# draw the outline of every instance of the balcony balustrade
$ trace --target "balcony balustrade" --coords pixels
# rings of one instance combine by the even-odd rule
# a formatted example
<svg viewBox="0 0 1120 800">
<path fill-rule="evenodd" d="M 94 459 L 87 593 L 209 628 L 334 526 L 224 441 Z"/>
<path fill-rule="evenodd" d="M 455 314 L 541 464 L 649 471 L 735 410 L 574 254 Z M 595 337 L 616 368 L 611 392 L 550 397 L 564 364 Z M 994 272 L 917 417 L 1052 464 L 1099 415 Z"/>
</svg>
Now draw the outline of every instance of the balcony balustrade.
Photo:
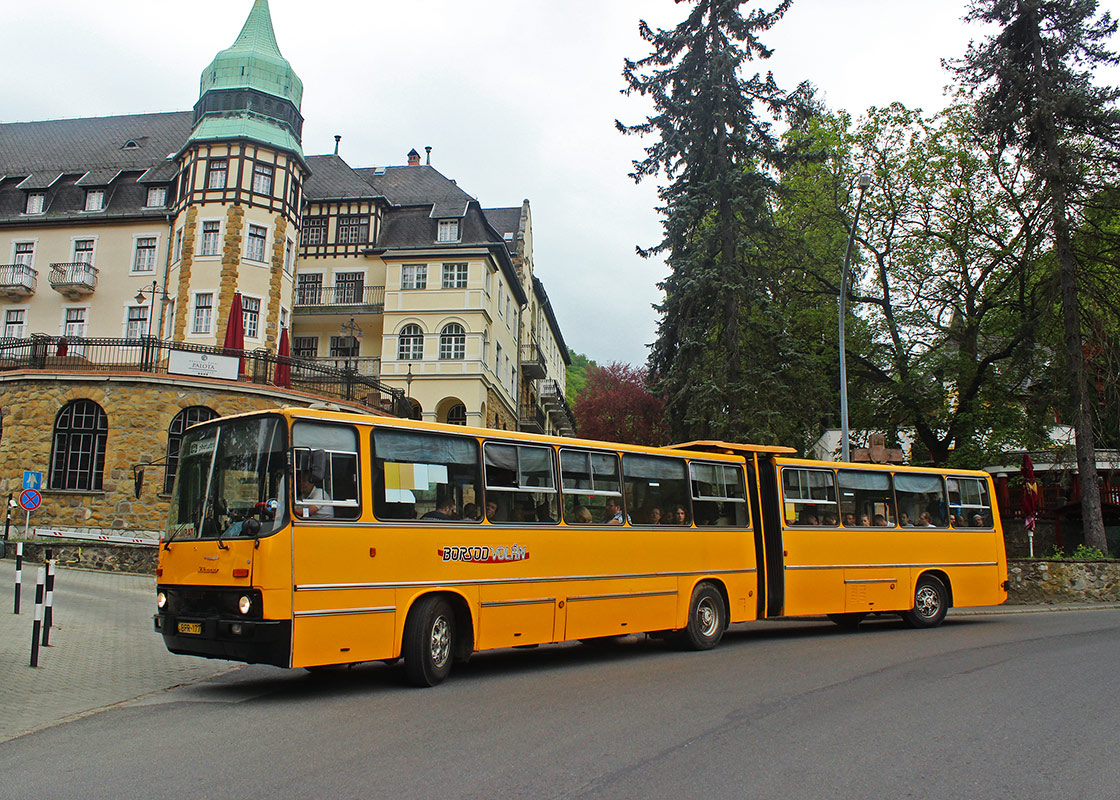
<svg viewBox="0 0 1120 800">
<path fill-rule="evenodd" d="M 59 292 L 71 300 L 75 300 L 82 296 L 93 293 L 97 286 L 99 270 L 91 264 L 83 262 L 67 262 L 65 263 L 52 263 L 49 278 L 52 288 Z"/>
<path fill-rule="evenodd" d="M 360 311 L 380 314 L 384 309 L 384 286 L 365 286 L 358 284 L 345 284 L 333 286 L 305 285 L 296 286 L 293 313 L 300 314 L 353 313 Z"/>
<path fill-rule="evenodd" d="M 536 341 L 532 341 L 521 345 L 520 356 L 520 362 L 522 373 L 526 378 L 535 380 L 545 378 L 547 373 L 544 357 Z"/>
<path fill-rule="evenodd" d="M 0 292 L 12 299 L 24 298 L 36 293 L 38 272 L 27 264 L 17 263 L 18 264 L 0 265 Z"/>
</svg>

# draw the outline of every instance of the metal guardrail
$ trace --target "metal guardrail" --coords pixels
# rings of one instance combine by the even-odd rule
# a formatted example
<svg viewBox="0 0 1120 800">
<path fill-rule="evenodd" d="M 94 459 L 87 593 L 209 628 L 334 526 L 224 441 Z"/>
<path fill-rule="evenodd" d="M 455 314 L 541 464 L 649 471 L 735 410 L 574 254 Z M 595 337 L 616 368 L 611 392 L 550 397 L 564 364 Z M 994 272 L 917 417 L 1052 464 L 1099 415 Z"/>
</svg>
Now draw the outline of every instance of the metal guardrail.
<svg viewBox="0 0 1120 800">
<path fill-rule="evenodd" d="M 20 263 L 0 266 L 0 291 L 24 290 L 27 294 L 32 294 L 36 291 L 38 272 L 30 266 Z"/>
<path fill-rule="evenodd" d="M 333 286 L 307 285 L 297 285 L 293 310 L 301 311 L 361 307 L 376 311 L 384 308 L 385 286 L 366 286 L 358 284 L 342 284 Z"/>
<path fill-rule="evenodd" d="M 49 281 L 52 287 L 59 290 L 66 289 L 82 289 L 93 291 L 97 286 L 99 270 L 91 264 L 84 262 L 57 262 L 50 265 Z"/>
<path fill-rule="evenodd" d="M 341 399 L 407 417 L 411 410 L 402 390 L 385 385 L 375 378 L 360 374 L 353 366 L 340 368 L 308 359 L 281 356 L 262 350 L 233 350 L 220 347 L 163 341 L 151 336 L 133 339 L 69 337 L 34 335 L 29 338 L 0 340 L 0 372 L 23 369 L 97 373 L 136 372 L 168 374 L 168 357 L 172 351 L 240 357 L 243 363 L 239 380 L 317 395 L 326 399 Z M 288 367 L 288 378 L 277 374 L 277 367 Z"/>
</svg>

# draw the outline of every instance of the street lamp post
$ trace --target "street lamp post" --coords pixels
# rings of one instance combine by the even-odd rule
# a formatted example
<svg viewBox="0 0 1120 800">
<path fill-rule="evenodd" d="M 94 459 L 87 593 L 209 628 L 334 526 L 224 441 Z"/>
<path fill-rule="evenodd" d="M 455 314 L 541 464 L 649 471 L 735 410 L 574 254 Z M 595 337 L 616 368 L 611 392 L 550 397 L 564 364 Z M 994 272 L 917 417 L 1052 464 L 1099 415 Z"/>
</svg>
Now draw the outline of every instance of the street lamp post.
<svg viewBox="0 0 1120 800">
<path fill-rule="evenodd" d="M 865 172 L 859 176 L 859 192 L 856 210 L 847 243 L 841 279 L 839 303 L 839 352 L 840 374 L 840 401 L 842 460 L 846 462 L 850 461 L 846 360 L 845 337 L 845 327 L 850 259 L 865 191 L 871 183 L 871 176 Z"/>
<path fill-rule="evenodd" d="M 351 316 L 349 322 L 340 326 L 340 332 L 347 337 L 346 348 L 345 372 L 347 373 L 346 380 L 347 384 L 346 389 L 346 399 L 351 399 L 351 389 L 354 378 L 351 374 L 350 359 L 352 354 L 356 359 L 357 354 L 353 352 L 356 349 L 358 340 L 362 337 L 362 332 L 359 325 L 356 324 L 355 319 Z M 355 373 L 357 366 L 356 361 L 355 364 Z"/>
<path fill-rule="evenodd" d="M 135 300 L 141 307 L 145 302 L 145 295 L 150 295 L 152 299 L 152 304 L 147 316 L 147 328 L 143 350 L 143 357 L 144 365 L 150 369 L 153 359 L 152 338 L 152 328 L 156 307 L 156 298 L 159 297 L 161 301 L 161 307 L 171 301 L 165 290 L 157 289 L 157 281 L 153 280 L 150 288 L 142 288 L 138 290 Z"/>
</svg>

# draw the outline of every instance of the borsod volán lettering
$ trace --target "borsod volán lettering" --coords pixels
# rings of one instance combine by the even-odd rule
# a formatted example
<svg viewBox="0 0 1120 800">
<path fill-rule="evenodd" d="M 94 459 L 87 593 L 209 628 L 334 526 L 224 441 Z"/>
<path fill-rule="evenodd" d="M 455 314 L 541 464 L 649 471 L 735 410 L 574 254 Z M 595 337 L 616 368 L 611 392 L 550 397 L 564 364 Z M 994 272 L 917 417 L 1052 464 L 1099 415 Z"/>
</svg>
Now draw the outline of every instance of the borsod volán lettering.
<svg viewBox="0 0 1120 800">
<path fill-rule="evenodd" d="M 446 546 L 436 550 L 443 561 L 483 563 L 500 563 L 526 560 L 529 556 L 527 549 L 517 544 L 506 546 Z"/>
</svg>

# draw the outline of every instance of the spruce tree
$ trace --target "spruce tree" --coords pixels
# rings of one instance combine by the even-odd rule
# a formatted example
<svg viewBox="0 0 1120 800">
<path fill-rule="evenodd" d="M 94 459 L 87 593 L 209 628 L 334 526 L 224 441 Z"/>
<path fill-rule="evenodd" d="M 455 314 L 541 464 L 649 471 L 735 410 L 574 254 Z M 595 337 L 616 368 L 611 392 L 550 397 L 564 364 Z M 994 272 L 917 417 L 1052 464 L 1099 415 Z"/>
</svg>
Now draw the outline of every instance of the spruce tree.
<svg viewBox="0 0 1120 800">
<path fill-rule="evenodd" d="M 1034 174 L 1049 205 L 1051 232 L 1059 280 L 1065 351 L 1076 401 L 1074 422 L 1085 544 L 1107 550 L 1095 458 L 1092 410 L 1086 374 L 1079 283 L 1079 262 L 1071 240 L 1085 202 L 1095 191 L 1092 176 L 1112 172 L 1120 161 L 1120 115 L 1116 108 L 1118 89 L 1093 85 L 1092 76 L 1098 67 L 1119 63 L 1105 43 L 1118 27 L 1108 14 L 1097 16 L 1097 0 L 973 0 L 965 20 L 994 24 L 999 28 L 990 38 L 970 46 L 964 58 L 949 65 L 973 92 L 981 124 L 998 138 L 1003 146 L 1013 149 Z"/>
<path fill-rule="evenodd" d="M 766 275 L 768 255 L 774 236 L 769 203 L 776 188 L 775 173 L 790 155 L 773 129 L 774 120 L 797 115 L 807 104 L 812 92 L 806 83 L 790 94 L 779 89 L 771 74 L 743 77 L 745 63 L 772 55 L 757 37 L 780 19 L 793 0 L 784 0 L 773 10 L 740 11 L 749 0 L 677 0 L 690 8 L 686 19 L 672 29 L 654 29 L 642 20 L 638 30 L 653 51 L 643 59 L 624 62 L 625 94 L 636 93 L 651 99 L 655 110 L 641 125 L 615 124 L 623 133 L 657 136 L 631 174 L 636 181 L 664 174 L 666 181 L 659 189 L 664 236 L 661 242 L 639 254 L 665 256 L 670 274 L 659 286 L 665 294 L 657 336 L 649 360 L 652 381 L 664 398 L 673 438 L 769 438 L 754 410 L 765 410 L 756 394 L 782 365 L 773 361 L 773 336 L 782 326 L 766 316 Z M 753 340 L 766 348 L 750 346 Z"/>
</svg>

